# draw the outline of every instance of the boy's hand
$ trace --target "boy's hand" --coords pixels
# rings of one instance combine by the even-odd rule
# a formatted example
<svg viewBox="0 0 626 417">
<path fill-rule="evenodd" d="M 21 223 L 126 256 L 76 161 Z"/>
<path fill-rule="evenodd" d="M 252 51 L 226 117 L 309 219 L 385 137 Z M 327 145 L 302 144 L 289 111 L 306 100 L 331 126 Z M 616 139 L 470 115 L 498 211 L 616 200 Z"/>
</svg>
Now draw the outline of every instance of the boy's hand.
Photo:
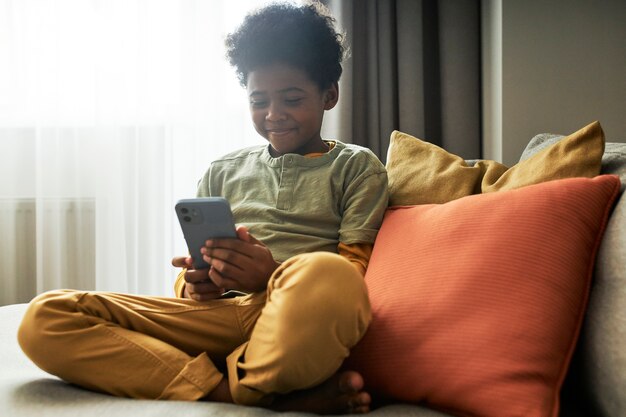
<svg viewBox="0 0 626 417">
<path fill-rule="evenodd" d="M 274 260 L 269 248 L 249 234 L 247 227 L 239 226 L 237 230 L 238 239 L 212 239 L 206 241 L 206 246 L 201 249 L 204 261 L 212 265 L 208 273 L 211 280 L 217 287 L 238 290 L 246 292 L 256 292 L 265 290 L 270 277 L 280 264 Z"/>
<path fill-rule="evenodd" d="M 185 284 L 183 295 L 184 297 L 198 301 L 206 301 L 218 298 L 224 293 L 224 289 L 217 287 L 209 277 L 208 273 L 210 269 L 205 269 L 197 270 L 193 269 L 192 261 L 191 257 L 176 257 L 172 259 L 172 265 L 176 267 L 187 268 L 184 278 L 186 283 Z"/>
</svg>

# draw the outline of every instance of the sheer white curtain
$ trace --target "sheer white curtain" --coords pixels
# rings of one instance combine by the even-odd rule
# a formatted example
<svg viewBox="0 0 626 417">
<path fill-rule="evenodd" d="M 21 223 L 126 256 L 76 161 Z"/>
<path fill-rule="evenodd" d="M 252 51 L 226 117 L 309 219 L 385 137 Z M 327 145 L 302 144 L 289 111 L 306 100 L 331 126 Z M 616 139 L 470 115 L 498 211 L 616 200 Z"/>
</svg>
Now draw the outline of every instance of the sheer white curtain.
<svg viewBox="0 0 626 417">
<path fill-rule="evenodd" d="M 261 143 L 249 120 L 245 94 L 224 57 L 223 39 L 250 9 L 267 1 L 143 0 L 0 0 L 0 254 L 1 304 L 26 301 L 44 290 L 67 287 L 172 296 L 172 285 L 176 271 L 169 264 L 172 255 L 187 253 L 172 208 L 177 199 L 195 195 L 196 182 L 213 159 L 235 148 Z"/>
</svg>

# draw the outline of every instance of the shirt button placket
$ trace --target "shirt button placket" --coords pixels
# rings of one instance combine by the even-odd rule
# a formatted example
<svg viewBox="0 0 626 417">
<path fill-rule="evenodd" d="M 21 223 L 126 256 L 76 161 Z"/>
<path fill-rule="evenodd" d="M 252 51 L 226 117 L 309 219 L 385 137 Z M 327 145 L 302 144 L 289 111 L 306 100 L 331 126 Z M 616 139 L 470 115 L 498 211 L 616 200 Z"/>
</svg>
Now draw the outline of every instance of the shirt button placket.
<svg viewBox="0 0 626 417">
<path fill-rule="evenodd" d="M 281 172 L 281 178 L 277 201 L 277 208 L 281 210 L 289 210 L 292 196 L 293 178 L 295 171 L 293 167 L 293 156 L 285 156 L 282 163 Z"/>
</svg>

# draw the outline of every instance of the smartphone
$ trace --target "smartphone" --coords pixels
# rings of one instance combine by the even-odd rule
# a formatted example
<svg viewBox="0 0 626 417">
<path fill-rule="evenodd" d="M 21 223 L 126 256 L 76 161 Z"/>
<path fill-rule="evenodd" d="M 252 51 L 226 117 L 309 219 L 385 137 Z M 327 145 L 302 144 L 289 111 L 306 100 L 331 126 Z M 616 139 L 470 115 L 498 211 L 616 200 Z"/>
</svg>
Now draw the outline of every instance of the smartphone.
<svg viewBox="0 0 626 417">
<path fill-rule="evenodd" d="M 205 244 L 206 240 L 212 238 L 237 238 L 232 213 L 228 201 L 221 197 L 207 197 L 203 198 L 184 199 L 180 200 L 176 203 L 175 208 L 188 249 L 193 261 L 193 265 L 195 269 L 205 269 L 210 267 L 202 258 L 200 250 Z"/>
</svg>

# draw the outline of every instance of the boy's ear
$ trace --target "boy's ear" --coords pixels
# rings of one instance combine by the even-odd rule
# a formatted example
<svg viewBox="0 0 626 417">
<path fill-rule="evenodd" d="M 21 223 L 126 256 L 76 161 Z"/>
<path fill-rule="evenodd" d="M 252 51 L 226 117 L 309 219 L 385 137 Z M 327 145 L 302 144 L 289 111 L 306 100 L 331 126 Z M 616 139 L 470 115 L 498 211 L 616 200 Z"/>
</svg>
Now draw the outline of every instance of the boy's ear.
<svg viewBox="0 0 626 417">
<path fill-rule="evenodd" d="M 339 96 L 339 92 L 338 83 L 335 82 L 326 90 L 325 95 L 325 103 L 324 110 L 329 110 L 333 108 L 334 108 L 338 101 Z"/>
</svg>

